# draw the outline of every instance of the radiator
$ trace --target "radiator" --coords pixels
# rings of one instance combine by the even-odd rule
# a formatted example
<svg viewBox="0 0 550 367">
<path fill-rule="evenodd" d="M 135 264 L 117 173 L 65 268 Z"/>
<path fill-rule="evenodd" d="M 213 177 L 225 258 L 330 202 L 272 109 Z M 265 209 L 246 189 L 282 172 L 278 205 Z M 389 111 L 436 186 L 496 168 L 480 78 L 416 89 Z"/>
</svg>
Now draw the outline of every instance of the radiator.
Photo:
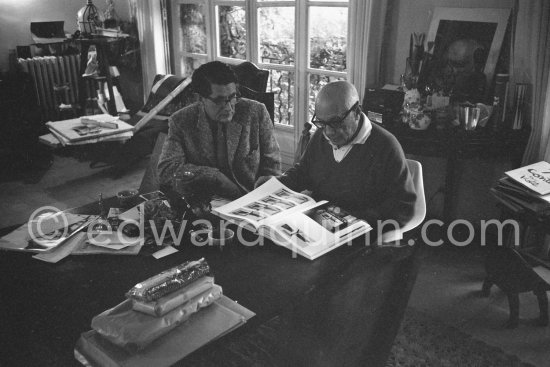
<svg viewBox="0 0 550 367">
<path fill-rule="evenodd" d="M 64 56 L 48 56 L 28 58 L 26 59 L 19 58 L 18 61 L 23 71 L 28 73 L 33 77 L 37 99 L 44 121 L 56 119 L 59 115 L 57 108 L 61 103 L 73 105 L 79 103 L 78 74 L 80 70 L 80 55 L 68 55 Z M 89 80 L 85 80 L 86 99 L 96 95 L 94 88 L 93 81 Z M 54 92 L 54 86 L 61 86 L 66 85 L 69 87 L 58 93 Z"/>
</svg>

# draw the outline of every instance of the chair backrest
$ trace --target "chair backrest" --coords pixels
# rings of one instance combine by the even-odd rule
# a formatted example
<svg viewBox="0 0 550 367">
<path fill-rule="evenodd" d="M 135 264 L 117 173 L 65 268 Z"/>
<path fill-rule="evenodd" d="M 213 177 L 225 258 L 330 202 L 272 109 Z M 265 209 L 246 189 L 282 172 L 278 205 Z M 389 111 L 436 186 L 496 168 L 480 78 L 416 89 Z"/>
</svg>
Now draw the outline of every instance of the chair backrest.
<svg viewBox="0 0 550 367">
<path fill-rule="evenodd" d="M 162 149 L 165 140 L 167 135 L 166 133 L 160 133 L 157 138 L 154 148 L 149 160 L 149 163 L 146 169 L 140 185 L 139 190 L 142 193 L 146 193 L 154 191 L 159 190 L 160 186 L 157 169 L 157 165 Z"/>
<path fill-rule="evenodd" d="M 422 165 L 418 161 L 407 159 L 407 164 L 412 177 L 417 197 L 414 207 L 414 213 L 412 218 L 404 225 L 401 228 L 384 233 L 381 238 L 381 243 L 387 243 L 397 241 L 402 239 L 404 233 L 415 228 L 424 221 L 426 214 L 426 207 L 425 196 L 422 172 Z"/>
<path fill-rule="evenodd" d="M 254 64 L 248 61 L 246 61 L 232 67 L 236 74 L 240 85 L 247 87 L 255 91 L 260 92 L 266 92 L 269 75 L 269 71 L 267 70 L 260 69 Z"/>
<path fill-rule="evenodd" d="M 274 122 L 274 98 L 275 92 L 258 92 L 240 84 L 239 89 L 241 96 L 250 99 L 255 100 L 264 104 L 270 116 L 272 122 Z"/>
<path fill-rule="evenodd" d="M 147 100 L 147 101 L 140 111 L 142 114 L 147 113 L 172 92 L 177 86 L 183 82 L 186 78 L 173 75 L 167 75 L 159 74 L 154 77 L 152 88 Z M 180 93 L 171 100 L 156 116 L 158 118 L 167 118 L 176 111 L 194 102 L 198 99 L 190 84 Z"/>
</svg>

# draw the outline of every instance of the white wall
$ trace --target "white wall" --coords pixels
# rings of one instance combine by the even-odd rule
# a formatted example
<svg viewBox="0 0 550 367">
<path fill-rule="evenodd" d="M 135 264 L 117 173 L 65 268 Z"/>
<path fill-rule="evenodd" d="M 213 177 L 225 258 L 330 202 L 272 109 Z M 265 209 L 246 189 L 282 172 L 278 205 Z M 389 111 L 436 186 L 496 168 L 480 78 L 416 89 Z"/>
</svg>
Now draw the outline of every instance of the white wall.
<svg viewBox="0 0 550 367">
<path fill-rule="evenodd" d="M 86 5 L 86 0 L 0 0 L 0 71 L 7 71 L 9 66 L 8 61 L 8 54 L 10 49 L 14 49 L 18 46 L 30 45 L 33 42 L 30 31 L 30 22 L 51 21 L 63 20 L 65 23 L 65 32 L 72 34 L 78 29 L 76 21 L 76 15 L 79 9 Z M 129 0 L 115 0 L 115 11 L 124 21 L 129 19 Z M 94 3 L 101 12 L 107 8 L 105 0 L 95 0 Z"/>
</svg>

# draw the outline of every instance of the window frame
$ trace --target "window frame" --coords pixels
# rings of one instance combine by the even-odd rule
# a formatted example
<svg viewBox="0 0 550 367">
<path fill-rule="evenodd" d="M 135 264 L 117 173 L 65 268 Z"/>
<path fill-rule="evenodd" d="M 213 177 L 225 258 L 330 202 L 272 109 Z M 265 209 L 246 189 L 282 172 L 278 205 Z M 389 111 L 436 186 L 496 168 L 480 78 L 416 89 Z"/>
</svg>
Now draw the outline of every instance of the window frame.
<svg viewBox="0 0 550 367">
<path fill-rule="evenodd" d="M 207 42 L 206 55 L 179 51 L 176 47 L 178 37 L 176 25 L 172 24 L 170 28 L 170 40 L 172 44 L 172 56 L 170 62 L 175 72 L 180 73 L 175 56 L 180 52 L 183 58 L 189 57 L 207 62 L 217 60 L 232 64 L 237 64 L 247 60 L 252 62 L 262 69 L 283 71 L 294 73 L 293 120 L 291 125 L 275 123 L 275 129 L 281 148 L 283 159 L 286 163 L 290 163 L 305 123 L 309 121 L 310 75 L 318 75 L 342 78 L 355 84 L 361 97 L 364 87 L 364 82 L 354 83 L 354 79 L 364 76 L 364 72 L 354 65 L 361 65 L 357 61 L 357 56 L 362 57 L 364 52 L 361 44 L 356 51 L 351 46 L 357 40 L 365 36 L 364 27 L 364 19 L 370 7 L 360 0 L 336 1 L 303 0 L 287 1 L 232 0 L 170 0 L 170 7 L 171 12 L 170 17 L 174 20 L 174 12 L 179 4 L 203 4 L 206 17 L 205 22 Z M 335 71 L 311 68 L 309 62 L 311 53 L 309 39 L 309 15 L 311 7 L 347 7 L 347 34 L 346 71 Z M 260 34 L 258 26 L 258 10 L 263 7 L 290 7 L 295 6 L 295 50 L 305 50 L 305 52 L 295 52 L 295 58 L 294 65 L 276 64 L 261 62 L 259 58 Z M 219 37 L 218 6 L 242 6 L 246 13 L 246 60 L 220 56 Z M 176 12 L 175 16 L 180 17 Z"/>
</svg>

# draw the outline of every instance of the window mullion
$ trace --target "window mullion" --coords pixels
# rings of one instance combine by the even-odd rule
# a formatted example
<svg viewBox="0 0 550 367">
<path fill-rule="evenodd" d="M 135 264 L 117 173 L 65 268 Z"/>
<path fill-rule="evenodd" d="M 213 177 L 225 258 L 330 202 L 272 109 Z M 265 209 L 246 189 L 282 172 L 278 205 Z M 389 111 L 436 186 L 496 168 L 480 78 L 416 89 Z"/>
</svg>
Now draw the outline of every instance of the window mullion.
<svg viewBox="0 0 550 367">
<path fill-rule="evenodd" d="M 295 105 L 294 122 L 295 129 L 294 133 L 295 137 L 295 142 L 298 142 L 302 130 L 308 114 L 307 110 L 309 91 L 309 85 L 307 69 L 309 56 L 308 33 L 308 7 L 307 2 L 298 0 L 296 3 L 296 41 L 295 50 L 296 48 L 295 59 L 296 66 L 295 73 L 295 96 L 294 101 Z"/>
<path fill-rule="evenodd" d="M 248 59 L 256 64 L 259 62 L 258 56 L 259 42 L 259 33 L 257 15 L 257 0 L 247 0 L 246 13 L 247 11 L 247 40 L 248 46 L 247 50 L 248 54 Z"/>
<path fill-rule="evenodd" d="M 206 0 L 206 5 L 208 9 L 207 27 L 207 31 L 210 34 L 207 34 L 208 46 L 208 60 L 211 61 L 216 59 L 219 57 L 218 52 L 219 36 L 218 27 L 218 21 L 216 11 L 216 4 L 214 0 Z"/>
</svg>

